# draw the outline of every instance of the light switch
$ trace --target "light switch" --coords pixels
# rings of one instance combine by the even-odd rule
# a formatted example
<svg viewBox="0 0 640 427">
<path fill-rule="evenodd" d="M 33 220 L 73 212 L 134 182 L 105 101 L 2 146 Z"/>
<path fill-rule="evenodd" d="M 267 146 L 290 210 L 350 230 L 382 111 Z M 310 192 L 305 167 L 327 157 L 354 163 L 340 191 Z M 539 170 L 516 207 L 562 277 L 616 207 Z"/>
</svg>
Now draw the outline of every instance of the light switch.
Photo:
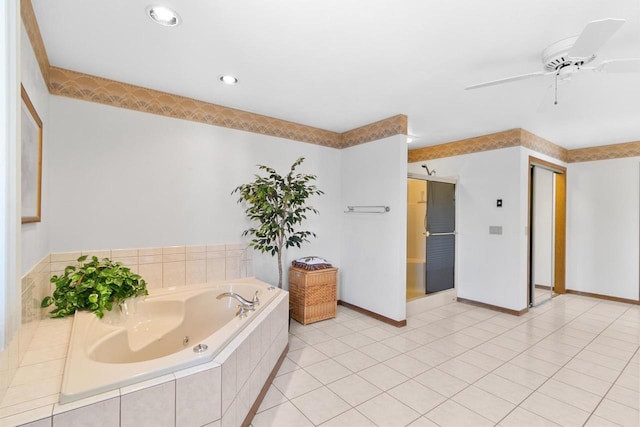
<svg viewBox="0 0 640 427">
<path fill-rule="evenodd" d="M 502 226 L 490 226 L 489 229 L 489 234 L 494 235 L 502 235 Z"/>
</svg>

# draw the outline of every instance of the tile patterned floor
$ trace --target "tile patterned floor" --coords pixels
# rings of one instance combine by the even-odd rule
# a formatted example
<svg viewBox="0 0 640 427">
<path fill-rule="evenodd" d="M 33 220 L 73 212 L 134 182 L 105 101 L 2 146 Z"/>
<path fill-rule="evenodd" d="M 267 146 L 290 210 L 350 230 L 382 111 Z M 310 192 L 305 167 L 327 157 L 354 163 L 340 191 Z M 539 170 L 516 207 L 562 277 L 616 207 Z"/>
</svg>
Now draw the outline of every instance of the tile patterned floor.
<svg viewBox="0 0 640 427">
<path fill-rule="evenodd" d="M 253 421 L 253 427 L 342 426 L 558 426 L 640 426 L 640 307 L 571 295 L 562 295 L 519 318 L 459 303 L 454 303 L 408 318 L 406 328 L 395 328 L 340 306 L 336 318 L 305 326 L 292 322 L 289 341 L 290 351 Z"/>
</svg>

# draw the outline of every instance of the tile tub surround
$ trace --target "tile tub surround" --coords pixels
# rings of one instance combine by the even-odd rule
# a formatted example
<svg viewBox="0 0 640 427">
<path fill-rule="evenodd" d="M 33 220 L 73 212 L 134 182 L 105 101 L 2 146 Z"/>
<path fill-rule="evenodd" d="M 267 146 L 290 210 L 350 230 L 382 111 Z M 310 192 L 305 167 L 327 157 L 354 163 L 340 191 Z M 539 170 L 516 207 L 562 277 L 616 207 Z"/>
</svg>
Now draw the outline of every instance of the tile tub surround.
<svg viewBox="0 0 640 427">
<path fill-rule="evenodd" d="M 282 292 L 211 362 L 65 405 L 57 404 L 61 373 L 49 381 L 42 381 L 37 375 L 45 369 L 38 357 L 51 357 L 49 349 L 33 349 L 33 365 L 28 366 L 25 381 L 30 377 L 33 382 L 22 391 L 44 390 L 40 394 L 46 394 L 58 387 L 58 391 L 35 399 L 9 405 L 2 404 L 0 411 L 0 426 L 40 425 L 53 426 L 79 426 L 94 425 L 127 426 L 151 425 L 158 426 L 201 426 L 213 423 L 220 423 L 224 426 L 240 426 L 244 421 L 288 343 L 288 293 Z M 41 335 L 43 339 L 49 336 L 61 337 L 70 332 L 71 319 L 47 319 L 40 322 L 36 336 L 43 330 Z M 62 358 L 56 359 L 64 365 L 66 345 L 61 348 Z M 45 328 L 57 328 L 56 334 L 46 333 Z"/>
<path fill-rule="evenodd" d="M 40 305 L 41 299 L 50 293 L 49 278 L 49 256 L 47 255 L 21 278 L 21 325 L 6 349 L 0 353 L 0 402 L 4 398 L 23 359 L 35 334 L 42 316 Z"/>
<path fill-rule="evenodd" d="M 144 248 L 97 250 L 85 250 L 73 252 L 47 254 L 21 278 L 21 308 L 22 324 L 5 350 L 0 353 L 0 418 L 19 407 L 9 410 L 1 405 L 5 396 L 13 385 L 14 378 L 23 361 L 42 319 L 47 319 L 47 310 L 40 309 L 40 303 L 45 296 L 51 294 L 56 287 L 49 282 L 52 275 L 62 273 L 66 266 L 75 263 L 78 257 L 85 254 L 111 258 L 129 267 L 135 272 L 142 273 L 150 288 L 161 287 L 182 286 L 220 280 L 248 277 L 253 275 L 252 250 L 244 243 L 230 243 L 226 244 L 205 244 L 199 245 Z M 42 328 L 51 327 L 51 323 L 47 320 Z"/>
<path fill-rule="evenodd" d="M 50 282 L 50 276 L 62 274 L 66 266 L 76 263 L 78 258 L 82 255 L 96 256 L 100 258 L 108 257 L 120 262 L 142 276 L 147 282 L 149 288 L 184 286 L 222 280 L 229 280 L 253 276 L 253 250 L 245 243 L 230 243 L 226 244 L 204 244 L 200 245 L 101 250 L 87 250 L 59 253 L 52 253 L 46 256 L 21 278 L 21 308 L 22 324 L 5 351 L 0 352 L 0 402 L 5 395 L 22 360 L 40 320 L 46 317 L 47 310 L 40 309 L 40 303 L 45 296 L 51 294 L 56 287 Z"/>
<path fill-rule="evenodd" d="M 282 291 L 251 277 L 180 288 L 152 289 L 147 296 L 128 304 L 129 314 L 122 317 L 118 311 L 108 313 L 102 321 L 91 312 L 75 313 L 71 338 L 68 348 L 61 392 L 59 402 L 65 405 L 73 401 L 157 377 L 165 373 L 178 371 L 214 360 L 216 356 L 226 348 L 226 344 L 232 340 L 280 295 Z M 229 292 L 233 292 L 250 299 L 256 294 L 260 303 L 243 318 L 237 316 L 239 301 L 220 297 Z M 194 345 L 206 345 L 206 351 L 200 354 L 194 354 Z"/>
<path fill-rule="evenodd" d="M 88 250 L 51 254 L 50 275 L 62 274 L 67 265 L 74 264 L 81 255 L 97 256 L 99 258 L 107 257 L 122 264 L 143 277 L 147 283 L 148 288 L 176 287 L 222 280 L 229 280 L 247 277 L 251 277 L 253 273 L 252 249 L 243 243 L 219 244 L 122 249 L 100 250 Z"/>
</svg>

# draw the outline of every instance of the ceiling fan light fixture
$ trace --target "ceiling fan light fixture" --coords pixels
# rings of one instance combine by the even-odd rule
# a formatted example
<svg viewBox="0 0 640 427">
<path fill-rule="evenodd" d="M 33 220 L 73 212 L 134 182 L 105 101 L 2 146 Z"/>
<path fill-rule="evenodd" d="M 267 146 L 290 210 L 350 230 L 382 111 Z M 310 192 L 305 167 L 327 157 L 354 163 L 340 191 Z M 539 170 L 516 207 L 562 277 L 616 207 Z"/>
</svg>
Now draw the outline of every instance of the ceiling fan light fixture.
<svg viewBox="0 0 640 427">
<path fill-rule="evenodd" d="M 219 81 L 227 85 L 234 85 L 238 83 L 239 81 L 237 78 L 231 75 L 222 75 L 220 76 L 219 77 Z"/>
<path fill-rule="evenodd" d="M 160 25 L 171 27 L 175 27 L 181 23 L 181 19 L 177 12 L 167 7 L 163 6 L 159 6 L 147 6 L 146 11 L 147 15 L 156 23 Z"/>
<path fill-rule="evenodd" d="M 568 64 L 580 62 L 581 65 L 592 61 L 596 58 L 595 54 L 590 58 L 580 61 L 575 61 L 567 55 L 568 53 L 579 37 L 575 36 L 573 37 L 567 38 L 554 43 L 547 47 L 542 54 L 542 62 L 546 71 L 555 71 Z"/>
</svg>

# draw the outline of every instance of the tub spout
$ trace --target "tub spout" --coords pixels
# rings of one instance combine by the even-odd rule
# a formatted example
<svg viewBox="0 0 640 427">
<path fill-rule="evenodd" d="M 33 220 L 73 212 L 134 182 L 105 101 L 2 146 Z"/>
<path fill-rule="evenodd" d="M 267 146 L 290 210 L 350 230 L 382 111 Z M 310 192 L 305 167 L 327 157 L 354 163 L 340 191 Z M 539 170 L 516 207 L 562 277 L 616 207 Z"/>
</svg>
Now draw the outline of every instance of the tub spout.
<svg viewBox="0 0 640 427">
<path fill-rule="evenodd" d="M 226 298 L 224 297 L 232 298 L 236 300 L 241 303 L 243 307 L 247 309 L 252 311 L 255 310 L 255 302 L 247 300 L 238 294 L 233 292 L 225 292 L 220 294 L 215 298 L 219 299 Z"/>
</svg>

